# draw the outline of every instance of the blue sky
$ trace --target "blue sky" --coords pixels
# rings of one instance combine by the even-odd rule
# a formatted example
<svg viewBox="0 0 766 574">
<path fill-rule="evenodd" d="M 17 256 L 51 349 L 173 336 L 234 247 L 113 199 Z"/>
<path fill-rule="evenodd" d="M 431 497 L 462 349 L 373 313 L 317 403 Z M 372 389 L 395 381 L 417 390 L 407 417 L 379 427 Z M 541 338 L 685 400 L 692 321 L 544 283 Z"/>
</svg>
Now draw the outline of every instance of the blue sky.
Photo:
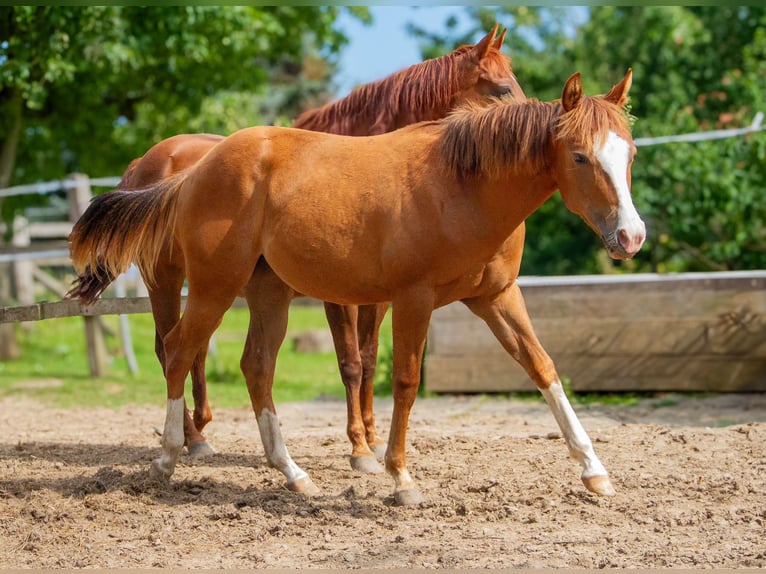
<svg viewBox="0 0 766 574">
<path fill-rule="evenodd" d="M 451 6 L 371 6 L 370 11 L 373 17 L 373 25 L 366 26 L 342 12 L 337 23 L 349 38 L 350 42 L 343 50 L 339 63 L 339 71 L 335 78 L 338 88 L 336 97 L 344 97 L 355 86 L 382 78 L 405 67 L 422 61 L 417 40 L 406 33 L 407 22 L 417 22 L 419 26 L 431 32 L 442 32 L 446 30 L 445 22 L 451 14 L 458 18 L 457 32 L 464 32 L 469 25 L 465 12 L 465 6 L 453 5 Z M 588 10 L 585 6 L 571 7 L 571 26 L 576 26 L 587 20 Z M 472 41 L 478 41 L 482 34 L 478 34 Z"/>
<path fill-rule="evenodd" d="M 462 11 L 460 6 L 411 7 L 407 6 L 372 6 L 373 25 L 367 27 L 344 13 L 338 20 L 338 24 L 350 39 L 350 43 L 344 49 L 339 65 L 339 72 L 335 78 L 338 88 L 337 97 L 344 97 L 354 86 L 382 78 L 402 68 L 417 63 L 422 60 L 416 39 L 406 33 L 406 22 L 413 21 L 430 31 L 444 30 L 444 24 L 449 14 L 460 15 Z"/>
</svg>

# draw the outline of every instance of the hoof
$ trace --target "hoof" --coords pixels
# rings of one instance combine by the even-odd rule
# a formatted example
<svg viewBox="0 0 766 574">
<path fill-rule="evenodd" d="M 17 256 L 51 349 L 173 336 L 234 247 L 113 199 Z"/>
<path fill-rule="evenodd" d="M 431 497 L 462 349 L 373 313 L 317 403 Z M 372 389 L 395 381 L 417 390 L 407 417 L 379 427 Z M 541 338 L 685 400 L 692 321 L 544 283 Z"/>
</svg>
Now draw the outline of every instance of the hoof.
<svg viewBox="0 0 766 574">
<path fill-rule="evenodd" d="M 310 477 L 306 476 L 291 483 L 288 483 L 287 486 L 290 491 L 306 495 L 307 496 L 316 496 L 321 494 L 320 490 L 313 482 Z"/>
<path fill-rule="evenodd" d="M 369 446 L 377 458 L 381 460 L 384 459 L 386 451 L 387 445 L 384 443 L 376 444 Z"/>
<path fill-rule="evenodd" d="M 215 449 L 206 441 L 195 443 L 188 446 L 188 452 L 189 456 L 196 458 L 200 458 L 216 454 Z"/>
<path fill-rule="evenodd" d="M 608 476 L 594 476 L 590 477 L 583 477 L 582 480 L 587 489 L 592 492 L 602 496 L 615 496 L 616 492 L 612 485 Z"/>
<path fill-rule="evenodd" d="M 149 474 L 152 479 L 162 482 L 168 482 L 170 477 L 172 474 L 172 469 L 168 470 L 162 463 L 161 459 L 156 459 L 150 464 Z"/>
<path fill-rule="evenodd" d="M 394 500 L 396 505 L 401 506 L 412 506 L 417 505 L 424 501 L 423 498 L 417 489 L 413 488 L 409 488 L 394 492 Z"/>
<path fill-rule="evenodd" d="M 371 474 L 379 474 L 385 472 L 382 466 L 374 456 L 360 456 L 354 457 L 353 455 L 350 459 L 351 468 L 360 472 Z"/>
</svg>

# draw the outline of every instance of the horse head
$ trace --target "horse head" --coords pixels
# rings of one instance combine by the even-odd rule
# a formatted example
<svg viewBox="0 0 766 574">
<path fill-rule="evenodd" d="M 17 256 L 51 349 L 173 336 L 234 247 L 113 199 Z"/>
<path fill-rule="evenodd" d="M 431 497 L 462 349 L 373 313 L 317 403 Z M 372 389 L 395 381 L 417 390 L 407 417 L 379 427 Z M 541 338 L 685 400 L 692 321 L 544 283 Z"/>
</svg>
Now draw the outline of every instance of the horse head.
<svg viewBox="0 0 766 574">
<path fill-rule="evenodd" d="M 485 100 L 489 97 L 499 97 L 509 95 L 518 100 L 525 100 L 526 96 L 512 70 L 510 58 L 501 52 L 506 33 L 505 29 L 498 37 L 497 33 L 499 25 L 495 24 L 494 28 L 475 45 L 462 46 L 455 51 L 461 56 L 460 71 L 460 84 L 462 89 L 456 101 L 480 101 Z"/>
<path fill-rule="evenodd" d="M 565 84 L 561 100 L 561 112 L 554 140 L 553 162 L 558 186 L 567 208 L 581 217 L 601 238 L 610 256 L 615 259 L 629 259 L 639 251 L 646 237 L 646 228 L 634 206 L 631 195 L 631 167 L 635 152 L 627 114 L 624 109 L 633 73 L 629 69 L 624 78 L 603 97 L 584 96 L 579 73 L 572 75 Z"/>
</svg>

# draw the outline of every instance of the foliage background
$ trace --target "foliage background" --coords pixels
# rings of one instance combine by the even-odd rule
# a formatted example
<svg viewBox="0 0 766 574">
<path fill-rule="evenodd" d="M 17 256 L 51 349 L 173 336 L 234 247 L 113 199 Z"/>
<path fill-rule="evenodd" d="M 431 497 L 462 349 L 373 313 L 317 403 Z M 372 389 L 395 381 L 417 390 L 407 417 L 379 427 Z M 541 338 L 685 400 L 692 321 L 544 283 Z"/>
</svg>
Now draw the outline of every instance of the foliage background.
<svg viewBox="0 0 766 574">
<path fill-rule="evenodd" d="M 17 6 L 0 8 L 0 186 L 59 178 L 77 170 L 95 177 L 121 174 L 128 162 L 162 138 L 182 132 L 203 131 L 226 134 L 250 124 L 287 124 L 303 110 L 326 102 L 334 96 L 332 77 L 347 39 L 336 23 L 341 10 L 369 23 L 370 11 L 362 7 L 302 6 L 163 6 Z M 419 39 L 423 57 L 434 57 L 474 40 L 497 22 L 509 29 L 505 46 L 527 95 L 545 100 L 557 98 L 566 77 L 580 70 L 587 93 L 603 93 L 633 68 L 632 110 L 636 138 L 747 126 L 766 101 L 766 6 L 590 6 L 583 25 L 572 14 L 583 7 L 456 7 L 437 34 L 411 24 L 409 31 Z M 758 269 L 766 265 L 766 132 L 731 139 L 640 148 L 633 170 L 633 197 L 648 226 L 648 243 L 631 262 L 613 262 L 606 257 L 598 238 L 563 206 L 558 194 L 529 219 L 522 272 L 527 275 Z M 0 200 L 0 212 L 6 223 L 30 206 L 51 200 L 35 195 Z M 0 265 L 0 305 L 12 304 L 8 265 Z M 7 357 L 13 328 L 0 325 L 0 356 Z M 457 15 L 470 26 L 459 27 Z"/>
<path fill-rule="evenodd" d="M 367 8 L 266 6 L 108 7 L 14 6 L 0 9 L 0 186 L 59 177 L 77 170 L 95 176 L 120 174 L 128 162 L 163 137 L 192 130 L 228 134 L 243 126 L 265 123 L 287 124 L 301 111 L 332 99 L 332 75 L 348 38 L 334 25 L 341 9 L 369 22 Z M 763 106 L 766 75 L 766 6 L 591 6 L 584 24 L 574 26 L 573 7 L 455 7 L 455 14 L 472 25 L 458 28 L 456 16 L 448 18 L 437 35 L 411 24 L 409 31 L 420 39 L 423 57 L 434 57 L 475 39 L 498 21 L 509 30 L 505 45 L 527 94 L 543 99 L 558 98 L 563 80 L 574 71 L 582 72 L 587 92 L 603 92 L 633 67 L 632 104 L 637 138 L 747 125 Z M 738 269 L 762 268 L 766 257 L 763 203 L 765 136 L 760 134 L 734 139 L 641 148 L 633 172 L 635 201 L 649 224 L 649 242 L 635 262 L 615 263 L 605 260 L 599 241 L 555 199 L 530 218 L 523 272 L 530 274 Z M 45 198 L 28 197 L 3 201 L 2 213 L 6 220 L 28 204 Z"/>
<path fill-rule="evenodd" d="M 766 6 L 722 6 L 591 6 L 586 23 L 572 30 L 572 7 L 548 7 L 466 8 L 475 27 L 462 37 L 428 35 L 414 25 L 411 30 L 424 39 L 424 54 L 454 46 L 491 25 L 496 19 L 509 28 L 507 43 L 517 75 L 528 96 L 549 99 L 558 98 L 563 80 L 576 70 L 582 72 L 586 93 L 603 93 L 623 76 L 628 66 L 633 68 L 632 114 L 638 118 L 633 130 L 635 138 L 748 126 L 757 112 L 766 109 Z M 727 140 L 641 147 L 632 171 L 634 201 L 648 224 L 648 242 L 633 262 L 613 262 L 606 259 L 598 239 L 566 210 L 558 196 L 529 218 L 523 274 L 571 274 L 634 271 L 683 271 L 757 269 L 766 266 L 765 136 L 763 132 Z M 456 19 L 445 21 L 445 30 L 456 29 Z"/>
</svg>

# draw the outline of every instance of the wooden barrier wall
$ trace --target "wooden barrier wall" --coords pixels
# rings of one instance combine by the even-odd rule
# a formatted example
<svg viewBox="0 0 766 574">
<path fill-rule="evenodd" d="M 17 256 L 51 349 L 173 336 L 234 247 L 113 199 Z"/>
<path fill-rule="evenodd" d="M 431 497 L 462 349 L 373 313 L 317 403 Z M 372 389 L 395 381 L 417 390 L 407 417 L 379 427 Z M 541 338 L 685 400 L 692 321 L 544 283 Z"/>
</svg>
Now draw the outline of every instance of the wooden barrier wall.
<svg viewBox="0 0 766 574">
<path fill-rule="evenodd" d="M 525 278 L 519 280 L 535 330 L 562 377 L 568 377 L 575 391 L 670 391 L 765 392 L 766 384 L 766 272 L 686 273 L 682 274 Z M 502 392 L 535 390 L 527 375 L 501 347 L 483 321 L 473 315 L 459 302 L 433 312 L 424 369 L 426 389 L 438 392 Z M 151 311 L 147 297 L 101 299 L 86 308 L 73 301 L 42 302 L 26 306 L 0 308 L 0 324 L 76 316 L 91 318 L 104 314 L 145 313 Z M 238 297 L 233 306 L 245 306 Z"/>
<path fill-rule="evenodd" d="M 606 276 L 523 278 L 519 281 L 538 337 L 554 361 L 560 376 L 569 378 L 573 389 L 579 391 L 766 391 L 766 272 L 727 272 L 660 275 L 646 274 Z M 428 390 L 443 392 L 498 392 L 534 390 L 534 386 L 523 370 L 502 348 L 483 321 L 474 316 L 462 304 L 456 303 L 435 311 L 431 323 L 425 367 L 425 385 Z"/>
</svg>

